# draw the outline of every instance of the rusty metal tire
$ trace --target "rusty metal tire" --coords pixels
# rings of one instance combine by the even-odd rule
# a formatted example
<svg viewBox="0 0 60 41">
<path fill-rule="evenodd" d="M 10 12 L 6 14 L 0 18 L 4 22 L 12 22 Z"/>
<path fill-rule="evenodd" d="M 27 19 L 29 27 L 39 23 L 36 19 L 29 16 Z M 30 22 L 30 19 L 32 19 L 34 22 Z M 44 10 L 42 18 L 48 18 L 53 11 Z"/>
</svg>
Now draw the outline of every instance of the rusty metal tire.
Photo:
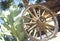
<svg viewBox="0 0 60 41">
<path fill-rule="evenodd" d="M 54 17 L 54 13 L 49 9 L 44 6 L 37 4 L 39 5 L 31 5 L 26 8 L 23 12 L 21 18 L 21 25 L 23 29 L 23 31 L 28 37 L 29 38 L 32 40 L 37 41 L 43 40 L 44 39 L 48 39 L 46 40 L 50 39 L 56 35 L 58 31 L 58 23 L 56 17 L 55 15 Z"/>
</svg>

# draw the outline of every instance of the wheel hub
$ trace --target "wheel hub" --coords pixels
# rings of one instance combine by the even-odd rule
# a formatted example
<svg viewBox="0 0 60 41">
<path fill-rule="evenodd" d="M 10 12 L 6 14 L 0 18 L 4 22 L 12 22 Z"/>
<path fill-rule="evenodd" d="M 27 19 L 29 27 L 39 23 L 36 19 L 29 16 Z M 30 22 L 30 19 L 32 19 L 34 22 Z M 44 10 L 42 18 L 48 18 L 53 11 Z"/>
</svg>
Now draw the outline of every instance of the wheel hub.
<svg viewBox="0 0 60 41">
<path fill-rule="evenodd" d="M 40 30 L 44 32 L 44 28 L 46 27 L 44 27 L 46 19 L 42 16 L 39 18 L 38 19 L 36 22 L 37 26 L 39 29 Z"/>
<path fill-rule="evenodd" d="M 42 15 L 39 19 L 38 17 L 38 20 L 36 22 L 38 27 L 42 27 L 44 24 L 46 20 Z"/>
<path fill-rule="evenodd" d="M 42 23 L 45 22 L 46 18 L 45 20 L 45 17 L 42 16 L 39 18 Z"/>
</svg>

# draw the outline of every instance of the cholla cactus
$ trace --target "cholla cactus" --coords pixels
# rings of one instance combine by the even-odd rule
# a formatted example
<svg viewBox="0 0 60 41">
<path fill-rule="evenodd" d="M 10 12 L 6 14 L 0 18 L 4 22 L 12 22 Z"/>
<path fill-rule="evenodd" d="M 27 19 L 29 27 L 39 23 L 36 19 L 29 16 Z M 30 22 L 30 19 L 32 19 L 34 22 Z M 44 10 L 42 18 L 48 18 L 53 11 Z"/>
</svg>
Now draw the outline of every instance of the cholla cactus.
<svg viewBox="0 0 60 41">
<path fill-rule="evenodd" d="M 15 7 L 16 8 L 12 8 L 12 7 L 8 10 L 10 11 L 2 11 L 0 18 L 5 22 L 2 24 L 6 29 L 7 27 L 7 29 L 12 35 L 16 37 L 17 41 L 23 41 L 25 36 L 24 37 L 24 32 L 23 34 L 22 29 L 20 23 L 20 17 L 18 17 L 16 20 L 15 18 L 18 14 L 19 16 L 20 11 L 20 9 Z"/>
</svg>

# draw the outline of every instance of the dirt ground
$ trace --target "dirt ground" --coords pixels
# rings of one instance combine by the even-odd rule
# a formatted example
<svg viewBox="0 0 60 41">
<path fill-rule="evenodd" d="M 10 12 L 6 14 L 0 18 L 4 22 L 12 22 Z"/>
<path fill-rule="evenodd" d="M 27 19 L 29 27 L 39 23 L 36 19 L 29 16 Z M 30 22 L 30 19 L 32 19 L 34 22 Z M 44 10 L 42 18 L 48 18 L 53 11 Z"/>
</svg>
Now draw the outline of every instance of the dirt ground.
<svg viewBox="0 0 60 41">
<path fill-rule="evenodd" d="M 60 41 L 60 32 L 58 32 L 56 36 L 57 37 L 55 37 L 52 39 L 48 41 Z"/>
</svg>

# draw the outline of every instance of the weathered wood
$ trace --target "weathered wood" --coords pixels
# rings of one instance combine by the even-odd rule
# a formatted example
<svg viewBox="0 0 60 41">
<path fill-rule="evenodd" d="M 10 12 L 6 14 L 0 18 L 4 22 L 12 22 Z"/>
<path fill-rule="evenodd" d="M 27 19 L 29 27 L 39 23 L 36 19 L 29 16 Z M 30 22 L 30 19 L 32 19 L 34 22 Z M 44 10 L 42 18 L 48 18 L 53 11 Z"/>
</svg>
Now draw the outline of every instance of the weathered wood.
<svg viewBox="0 0 60 41">
<path fill-rule="evenodd" d="M 60 0 L 46 0 L 46 2 L 41 4 L 42 3 L 37 3 L 43 5 L 47 7 L 53 11 L 54 12 L 56 12 L 60 10 Z M 27 0 L 23 0 L 25 7 L 29 6 L 28 5 L 28 1 Z"/>
<path fill-rule="evenodd" d="M 49 8 L 53 11 L 56 12 L 60 10 L 60 0 L 58 1 L 48 1 L 44 3 L 40 4 L 43 5 Z"/>
<path fill-rule="evenodd" d="M 25 7 L 28 6 L 28 1 L 27 0 L 23 0 L 24 5 Z"/>
</svg>

